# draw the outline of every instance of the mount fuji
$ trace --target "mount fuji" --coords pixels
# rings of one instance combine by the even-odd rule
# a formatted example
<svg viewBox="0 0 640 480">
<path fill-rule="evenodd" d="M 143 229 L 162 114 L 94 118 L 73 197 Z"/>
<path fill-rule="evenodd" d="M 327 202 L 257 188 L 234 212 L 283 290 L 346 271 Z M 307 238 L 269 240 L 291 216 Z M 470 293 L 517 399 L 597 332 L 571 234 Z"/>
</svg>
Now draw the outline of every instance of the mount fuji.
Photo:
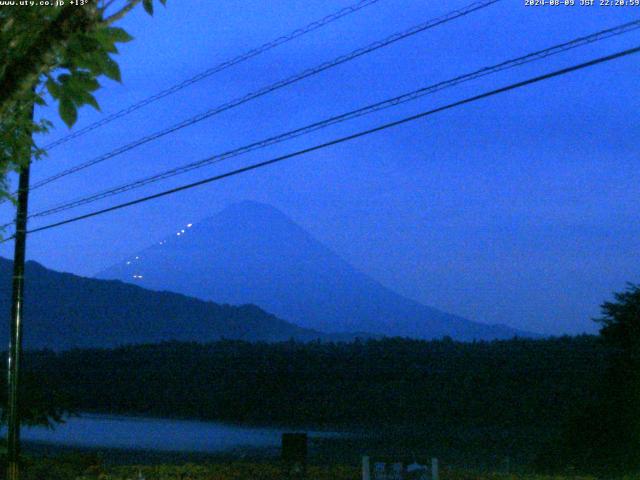
<svg viewBox="0 0 640 480">
<path fill-rule="evenodd" d="M 535 336 L 503 325 L 474 322 L 419 303 L 398 294 L 353 267 L 274 207 L 259 203 L 246 201 L 230 205 L 216 215 L 194 224 L 188 224 L 166 238 L 99 273 L 97 277 L 103 279 L 115 279 L 135 284 L 151 290 L 166 290 L 206 300 L 231 304 L 255 304 L 276 316 L 303 328 L 332 333 L 368 332 L 375 335 L 400 336 L 427 339 L 449 336 L 458 340 L 483 340 Z"/>
</svg>

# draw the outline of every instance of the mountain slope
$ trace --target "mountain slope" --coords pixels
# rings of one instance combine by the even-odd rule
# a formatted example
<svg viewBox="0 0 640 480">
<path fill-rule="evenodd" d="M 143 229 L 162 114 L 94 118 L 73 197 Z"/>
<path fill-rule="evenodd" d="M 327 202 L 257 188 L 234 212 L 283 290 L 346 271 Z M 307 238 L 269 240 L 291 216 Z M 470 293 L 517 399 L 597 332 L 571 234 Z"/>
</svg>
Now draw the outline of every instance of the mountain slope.
<svg viewBox="0 0 640 480">
<path fill-rule="evenodd" d="M 97 280 L 49 270 L 34 262 L 26 262 L 24 337 L 26 346 L 32 348 L 52 348 L 58 350 L 80 347 L 108 347 L 125 344 L 157 342 L 171 340 L 196 341 L 205 342 L 222 338 L 270 341 L 286 340 L 293 338 L 300 340 L 327 339 L 325 335 L 301 328 L 279 319 L 253 305 L 231 306 L 208 302 L 175 293 L 151 291 L 118 281 Z M 12 262 L 0 257 L 0 278 L 3 292 L 10 292 Z M 10 309 L 10 294 L 0 295 L 0 310 L 8 320 Z M 8 340 L 8 321 L 0 322 L 0 338 Z"/>
<path fill-rule="evenodd" d="M 230 206 L 215 216 L 193 225 L 188 224 L 171 236 L 100 273 L 98 277 L 132 282 L 153 290 L 169 290 L 205 299 L 234 304 L 253 303 L 299 326 L 327 332 L 368 332 L 430 339 L 448 335 L 459 340 L 506 338 L 526 334 L 502 325 L 489 325 L 470 321 L 415 302 L 399 295 L 358 271 L 311 236 L 274 207 L 253 202 L 242 202 Z"/>
</svg>

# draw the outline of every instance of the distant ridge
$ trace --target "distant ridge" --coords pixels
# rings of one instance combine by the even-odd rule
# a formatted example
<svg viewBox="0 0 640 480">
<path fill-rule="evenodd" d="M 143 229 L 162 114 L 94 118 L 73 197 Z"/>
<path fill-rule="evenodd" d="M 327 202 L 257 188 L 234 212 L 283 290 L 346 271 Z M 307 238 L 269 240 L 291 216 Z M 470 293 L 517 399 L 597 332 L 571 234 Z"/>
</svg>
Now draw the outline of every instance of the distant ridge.
<svg viewBox="0 0 640 480">
<path fill-rule="evenodd" d="M 98 278 L 122 280 L 156 290 L 170 290 L 203 299 L 232 304 L 256 304 L 279 317 L 307 329 L 336 333 L 369 332 L 377 335 L 400 336 L 427 339 L 449 336 L 458 340 L 483 340 L 511 338 L 515 336 L 532 337 L 537 335 L 500 325 L 491 325 L 472 321 L 426 306 L 397 294 L 365 274 L 359 272 L 274 207 L 259 203 L 246 201 L 231 205 L 214 216 L 197 223 L 185 225 L 168 237 L 99 273 Z"/>
<path fill-rule="evenodd" d="M 26 262 L 24 336 L 26 348 L 48 348 L 58 350 L 93 347 L 112 347 L 126 344 L 151 343 L 173 340 L 206 342 L 223 338 L 270 342 L 293 339 L 301 341 L 319 340 L 351 340 L 353 336 L 335 337 L 299 327 L 282 320 L 254 305 L 230 306 L 201 300 L 170 292 L 156 292 L 118 281 L 98 280 L 50 270 L 35 262 Z M 0 280 L 3 293 L 0 297 L 0 312 L 4 312 L 4 319 L 9 318 L 12 261 L 0 257 Z M 8 321 L 0 322 L 0 340 L 4 339 L 4 345 L 8 344 Z"/>
</svg>

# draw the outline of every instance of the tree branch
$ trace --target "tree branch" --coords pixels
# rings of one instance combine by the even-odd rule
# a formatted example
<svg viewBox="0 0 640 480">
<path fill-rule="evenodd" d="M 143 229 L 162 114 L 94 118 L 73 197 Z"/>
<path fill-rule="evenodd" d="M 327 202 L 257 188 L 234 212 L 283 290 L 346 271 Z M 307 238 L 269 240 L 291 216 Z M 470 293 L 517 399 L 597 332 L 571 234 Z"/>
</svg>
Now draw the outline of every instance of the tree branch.
<svg viewBox="0 0 640 480">
<path fill-rule="evenodd" d="M 108 17 L 101 22 L 104 24 L 109 25 L 119 20 L 124 17 L 127 13 L 137 6 L 143 0 L 129 0 L 127 4 L 118 11 Z"/>
</svg>

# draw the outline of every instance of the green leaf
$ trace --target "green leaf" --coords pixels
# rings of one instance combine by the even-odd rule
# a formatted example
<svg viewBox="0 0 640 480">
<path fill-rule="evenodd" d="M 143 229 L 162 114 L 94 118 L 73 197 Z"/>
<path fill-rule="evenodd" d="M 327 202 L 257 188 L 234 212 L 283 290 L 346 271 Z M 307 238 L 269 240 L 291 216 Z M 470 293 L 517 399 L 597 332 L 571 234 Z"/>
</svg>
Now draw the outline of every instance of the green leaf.
<svg viewBox="0 0 640 480">
<path fill-rule="evenodd" d="M 108 36 L 111 39 L 115 42 L 124 43 L 132 41 L 133 37 L 128 33 L 124 29 L 116 27 L 108 27 L 105 32 Z"/>
<path fill-rule="evenodd" d="M 75 65 L 83 69 L 87 69 L 92 75 L 98 76 L 102 74 L 104 70 L 104 58 L 105 54 L 101 51 L 100 54 L 86 54 L 78 57 L 74 59 Z"/>
<path fill-rule="evenodd" d="M 125 43 L 133 40 L 133 37 L 127 33 L 124 29 L 116 27 L 104 27 L 98 29 L 94 32 L 94 36 L 104 50 L 110 53 L 117 53 L 116 43 Z"/>
<path fill-rule="evenodd" d="M 46 82 L 46 87 L 52 97 L 56 99 L 60 97 L 61 89 L 60 91 L 60 86 L 50 75 Z"/>
<path fill-rule="evenodd" d="M 100 111 L 101 110 L 99 105 L 93 94 L 87 93 L 85 98 L 85 102 L 93 107 L 98 111 Z"/>
<path fill-rule="evenodd" d="M 46 106 L 47 104 L 45 100 L 40 95 L 36 95 L 34 100 L 35 104 L 39 105 L 40 106 Z"/>
<path fill-rule="evenodd" d="M 67 126 L 70 127 L 77 121 L 77 108 L 70 99 L 66 98 L 61 98 L 59 104 L 59 112 L 60 116 Z"/>
<path fill-rule="evenodd" d="M 107 35 L 104 30 L 100 30 L 95 32 L 95 37 L 98 41 L 100 45 L 103 50 L 109 53 L 117 53 L 118 51 L 115 45 L 115 41 Z"/>
<path fill-rule="evenodd" d="M 98 103 L 94 96 L 90 93 L 85 91 L 80 91 L 72 100 L 77 107 L 79 107 L 86 104 L 90 105 L 96 109 L 96 110 L 101 111 Z"/>
<path fill-rule="evenodd" d="M 69 81 L 69 87 L 77 90 L 92 91 L 97 90 L 100 86 L 99 82 L 90 74 L 88 72 L 80 71 L 73 72 L 74 73 Z"/>
<path fill-rule="evenodd" d="M 60 74 L 57 79 L 58 80 L 58 84 L 63 85 L 69 81 L 71 77 L 72 76 L 68 73 L 64 73 L 66 74 Z"/>
<path fill-rule="evenodd" d="M 118 82 L 121 82 L 121 74 L 119 66 L 114 60 L 108 57 L 104 60 L 104 64 L 103 66 L 104 70 L 104 74 L 108 77 Z"/>
<path fill-rule="evenodd" d="M 143 0 L 143 6 L 145 10 L 149 15 L 153 15 L 153 0 Z"/>
<path fill-rule="evenodd" d="M 74 38 L 73 41 L 78 43 L 81 52 L 93 52 L 101 48 L 101 43 L 95 35 L 85 34 L 81 34 Z"/>
</svg>

